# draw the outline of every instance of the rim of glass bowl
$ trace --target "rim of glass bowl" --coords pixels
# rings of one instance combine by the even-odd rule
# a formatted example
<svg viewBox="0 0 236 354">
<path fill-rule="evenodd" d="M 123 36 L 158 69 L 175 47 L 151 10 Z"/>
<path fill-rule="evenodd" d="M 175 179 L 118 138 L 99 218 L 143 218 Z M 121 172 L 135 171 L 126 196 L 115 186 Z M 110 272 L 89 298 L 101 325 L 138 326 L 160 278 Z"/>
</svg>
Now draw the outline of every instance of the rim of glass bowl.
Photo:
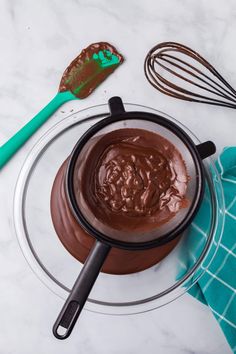
<svg viewBox="0 0 236 354">
<path fill-rule="evenodd" d="M 31 172 L 43 152 L 51 142 L 66 130 L 77 124 L 100 118 L 101 119 L 109 115 L 109 109 L 107 104 L 100 104 L 74 112 L 63 119 L 54 125 L 38 140 L 29 153 L 25 160 L 18 176 L 14 193 L 13 213 L 14 217 L 14 227 L 19 244 L 25 258 L 31 268 L 36 275 L 50 290 L 63 299 L 68 296 L 69 290 L 52 276 L 43 265 L 35 252 L 25 229 L 24 208 L 24 200 Z M 141 300 L 123 303 L 112 303 L 104 302 L 89 298 L 84 308 L 90 311 L 104 314 L 119 315 L 128 315 L 146 312 L 168 304 L 181 296 L 189 290 L 199 279 L 203 275 L 213 259 L 218 248 L 221 239 L 224 223 L 224 199 L 222 185 L 217 171 L 211 158 L 207 158 L 214 173 L 214 177 L 218 183 L 219 191 L 214 191 L 211 179 L 208 180 L 211 193 L 214 193 L 213 209 L 214 219 L 208 240 L 201 255 L 196 263 L 185 276 L 168 289 L 157 295 Z M 147 111 L 161 115 L 181 126 L 190 136 L 194 138 L 196 143 L 200 143 L 199 139 L 183 124 L 167 114 L 163 112 L 143 105 L 128 103 L 124 103 L 126 110 L 132 110 Z M 215 248 L 213 252 L 209 253 L 211 243 L 215 243 Z M 206 265 L 204 263 L 209 257 L 209 260 Z"/>
</svg>

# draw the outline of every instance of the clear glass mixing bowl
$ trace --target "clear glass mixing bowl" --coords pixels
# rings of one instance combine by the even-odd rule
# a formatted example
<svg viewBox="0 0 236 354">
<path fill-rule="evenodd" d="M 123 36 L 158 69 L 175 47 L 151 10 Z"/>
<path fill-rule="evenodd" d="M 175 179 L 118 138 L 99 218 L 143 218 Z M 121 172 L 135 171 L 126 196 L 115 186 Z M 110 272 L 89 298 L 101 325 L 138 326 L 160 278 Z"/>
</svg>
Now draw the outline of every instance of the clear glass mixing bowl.
<svg viewBox="0 0 236 354">
<path fill-rule="evenodd" d="M 54 230 L 50 213 L 50 196 L 52 185 L 58 169 L 71 152 L 72 148 L 84 132 L 92 125 L 109 114 L 108 105 L 98 105 L 72 114 L 64 119 L 49 130 L 36 144 L 27 157 L 19 175 L 14 196 L 14 224 L 18 240 L 23 253 L 31 268 L 49 289 L 65 300 L 83 265 L 68 253 L 59 240 Z M 144 271 L 127 275 L 112 275 L 101 273 L 98 278 L 86 304 L 85 308 L 92 311 L 110 314 L 130 314 L 148 311 L 169 303 L 189 290 L 192 285 L 196 283 L 208 267 L 214 256 L 220 241 L 224 223 L 224 200 L 221 182 L 215 166 L 211 159 L 207 158 L 204 162 L 206 169 L 206 185 L 204 201 L 192 224 L 185 232 L 177 246 L 166 258 L 156 265 Z M 125 104 L 126 111 L 144 111 L 158 114 L 172 120 L 184 129 L 196 144 L 200 143 L 193 133 L 179 122 L 162 112 L 141 105 Z"/>
</svg>

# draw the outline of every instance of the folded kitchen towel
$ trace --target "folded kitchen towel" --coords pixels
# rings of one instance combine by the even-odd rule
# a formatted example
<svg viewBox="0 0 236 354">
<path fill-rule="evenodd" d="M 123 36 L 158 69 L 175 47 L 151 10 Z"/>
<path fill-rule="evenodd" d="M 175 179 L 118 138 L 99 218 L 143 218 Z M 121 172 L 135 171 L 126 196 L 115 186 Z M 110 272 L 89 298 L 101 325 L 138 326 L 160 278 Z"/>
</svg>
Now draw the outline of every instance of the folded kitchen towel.
<svg viewBox="0 0 236 354">
<path fill-rule="evenodd" d="M 200 278 L 197 283 L 190 288 L 189 293 L 202 302 L 208 305 L 222 329 L 228 342 L 231 347 L 233 352 L 236 353 L 236 147 L 226 147 L 219 157 L 216 163 L 216 167 L 219 173 L 222 183 L 225 201 L 225 222 L 222 237 L 214 258 L 208 267 L 206 267 L 205 272 Z M 196 242 L 196 240 L 204 239 L 204 223 L 206 223 L 206 210 L 210 208 L 206 204 L 206 200 L 203 200 L 203 204 L 200 210 L 200 213 L 194 221 L 193 230 L 195 234 L 189 242 Z M 199 247 L 195 247 L 196 245 L 191 244 L 192 265 L 188 262 L 182 261 L 182 275 L 185 266 L 185 271 L 194 264 L 194 259 L 199 258 Z"/>
</svg>

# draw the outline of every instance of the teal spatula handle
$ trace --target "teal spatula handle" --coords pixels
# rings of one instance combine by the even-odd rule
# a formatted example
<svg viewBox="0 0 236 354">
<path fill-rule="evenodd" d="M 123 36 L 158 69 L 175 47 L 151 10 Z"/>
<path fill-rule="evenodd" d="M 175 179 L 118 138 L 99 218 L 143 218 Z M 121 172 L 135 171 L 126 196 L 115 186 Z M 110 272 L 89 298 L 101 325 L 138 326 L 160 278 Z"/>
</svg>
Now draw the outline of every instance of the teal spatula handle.
<svg viewBox="0 0 236 354">
<path fill-rule="evenodd" d="M 13 136 L 4 144 L 0 148 L 0 170 L 10 159 L 18 150 L 50 117 L 62 104 L 70 100 L 77 99 L 69 90 L 64 92 L 60 92 L 33 118 Z"/>
</svg>

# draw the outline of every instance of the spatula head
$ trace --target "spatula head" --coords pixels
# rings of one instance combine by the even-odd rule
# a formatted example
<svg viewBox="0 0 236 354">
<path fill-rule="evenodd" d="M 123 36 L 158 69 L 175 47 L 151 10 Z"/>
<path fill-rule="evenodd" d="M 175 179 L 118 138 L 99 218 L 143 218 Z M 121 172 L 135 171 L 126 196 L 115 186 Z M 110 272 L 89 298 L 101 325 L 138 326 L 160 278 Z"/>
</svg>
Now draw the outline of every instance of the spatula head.
<svg viewBox="0 0 236 354">
<path fill-rule="evenodd" d="M 81 99 L 86 97 L 92 93 L 94 89 L 110 75 L 124 60 L 123 56 L 117 52 L 116 48 L 108 43 L 104 42 L 98 42 L 100 43 L 95 43 L 82 50 L 82 51 L 71 63 L 67 68 L 63 74 L 60 84 L 59 88 L 59 92 L 67 91 L 71 91 L 75 96 Z"/>
</svg>

